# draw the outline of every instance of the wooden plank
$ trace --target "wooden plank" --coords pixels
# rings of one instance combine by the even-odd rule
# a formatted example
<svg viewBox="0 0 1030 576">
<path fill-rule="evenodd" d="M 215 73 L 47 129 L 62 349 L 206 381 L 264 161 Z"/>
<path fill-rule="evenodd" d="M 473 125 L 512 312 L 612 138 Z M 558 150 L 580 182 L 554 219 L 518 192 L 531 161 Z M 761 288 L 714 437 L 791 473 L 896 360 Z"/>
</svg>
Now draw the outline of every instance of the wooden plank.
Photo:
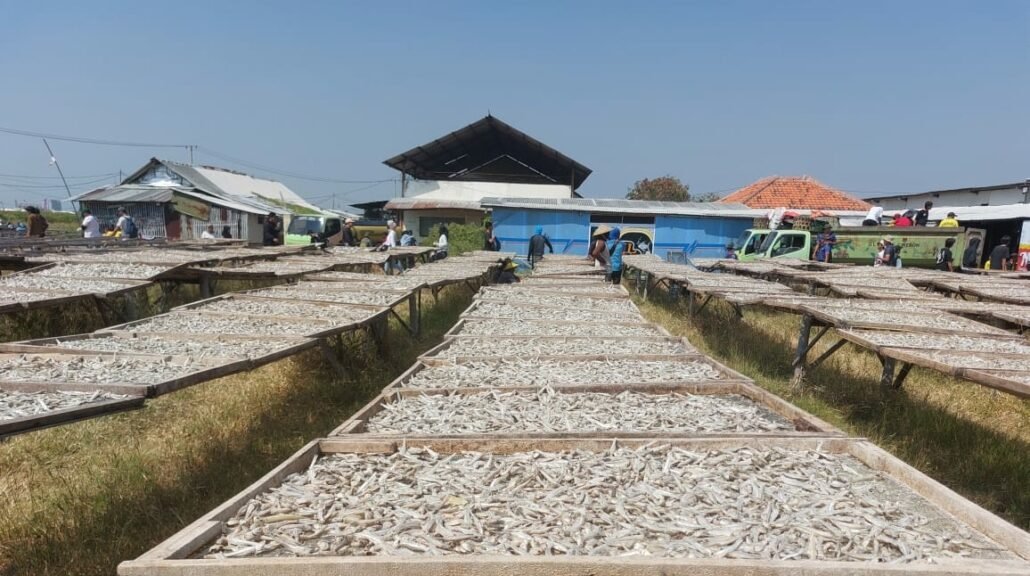
<svg viewBox="0 0 1030 576">
<path fill-rule="evenodd" d="M 11 436 L 105 415 L 117 412 L 141 408 L 146 398 L 140 394 L 121 399 L 115 399 L 105 400 L 18 418 L 4 420 L 0 420 L 0 438 Z M 5 384 L 0 389 L 8 388 Z"/>
<path fill-rule="evenodd" d="M 742 446 L 825 451 L 850 455 L 920 496 L 940 511 L 999 543 L 1022 559 L 1006 560 L 960 559 L 895 565 L 861 562 L 740 560 L 637 557 L 597 558 L 578 556 L 552 557 L 504 557 L 485 555 L 457 555 L 441 557 L 351 557 L 255 558 L 244 560 L 180 560 L 197 554 L 218 532 L 211 524 L 225 521 L 257 494 L 281 483 L 288 474 L 304 470 L 319 453 L 390 453 L 404 440 L 377 439 L 357 435 L 312 442 L 253 485 L 136 560 L 120 564 L 119 575 L 223 576 L 227 574 L 355 574 L 412 576 L 430 574 L 449 575 L 469 573 L 511 576 L 511 574 L 625 576 L 670 574 L 699 575 L 775 575 L 818 574 L 862 576 L 908 574 L 1003 575 L 1026 574 L 1030 566 L 1030 536 L 951 491 L 868 442 L 852 439 L 817 437 L 771 438 L 730 438 L 684 438 L 662 439 L 662 443 L 690 450 L 734 449 Z M 572 449 L 598 451 L 609 450 L 614 443 L 629 448 L 650 444 L 655 438 L 617 439 L 610 435 L 593 438 L 476 439 L 434 438 L 418 439 L 418 444 L 444 454 L 470 450 L 500 454 L 533 450 L 552 452 Z"/>
<path fill-rule="evenodd" d="M 1030 375 L 1025 372 L 1019 372 L 995 370 L 983 370 L 963 369 L 962 377 L 986 386 L 1024 398 L 1030 398 Z"/>
</svg>

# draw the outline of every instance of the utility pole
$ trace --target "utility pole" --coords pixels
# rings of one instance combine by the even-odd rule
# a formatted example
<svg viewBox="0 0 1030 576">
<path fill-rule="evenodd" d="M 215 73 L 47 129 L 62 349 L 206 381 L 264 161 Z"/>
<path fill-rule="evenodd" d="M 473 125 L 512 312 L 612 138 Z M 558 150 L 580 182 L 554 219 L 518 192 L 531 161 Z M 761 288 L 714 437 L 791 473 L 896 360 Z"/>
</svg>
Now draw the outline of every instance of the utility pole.
<svg viewBox="0 0 1030 576">
<path fill-rule="evenodd" d="M 50 161 L 57 169 L 61 178 L 69 198 L 72 196 L 71 192 L 62 170 L 53 152 L 46 139 L 42 138 L 43 141 L 50 155 Z"/>
<path fill-rule="evenodd" d="M 193 145 L 189 145 L 187 146 L 189 158 L 189 163 L 192 167 L 194 164 L 194 150 L 195 146 Z"/>
</svg>

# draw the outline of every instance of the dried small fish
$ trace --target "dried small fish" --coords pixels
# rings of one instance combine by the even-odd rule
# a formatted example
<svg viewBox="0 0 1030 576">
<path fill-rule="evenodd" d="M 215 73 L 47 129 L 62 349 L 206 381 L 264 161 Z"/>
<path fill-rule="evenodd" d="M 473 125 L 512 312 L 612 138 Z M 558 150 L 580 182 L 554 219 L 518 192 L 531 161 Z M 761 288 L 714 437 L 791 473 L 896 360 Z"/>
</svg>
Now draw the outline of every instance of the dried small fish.
<svg viewBox="0 0 1030 576">
<path fill-rule="evenodd" d="M 24 392 L 9 390 L 0 390 L 0 421 L 43 414 L 53 411 L 70 408 L 92 403 L 128 398 L 127 396 L 100 391 L 85 392 L 73 391 L 38 392 Z"/>
<path fill-rule="evenodd" d="M 557 392 L 549 388 L 529 392 L 505 392 L 493 391 L 471 394 L 426 395 L 402 397 L 388 403 L 367 422 L 366 432 L 396 434 L 465 434 L 507 432 L 636 432 L 651 431 L 674 432 L 731 432 L 794 431 L 793 423 L 741 395 L 650 394 L 627 391 L 616 394 L 588 392 Z"/>
<path fill-rule="evenodd" d="M 571 385 L 680 382 L 725 379 L 725 374 L 701 358 L 685 357 L 681 360 L 646 361 L 626 359 L 574 361 L 537 359 L 482 361 L 474 361 L 428 367 L 414 374 L 404 387 L 417 388 L 453 388 L 517 386 L 530 387 L 540 387 L 550 385 Z"/>
<path fill-rule="evenodd" d="M 425 448 L 403 448 L 392 454 L 336 454 L 320 458 L 306 471 L 288 476 L 281 485 L 255 496 L 227 521 L 223 535 L 207 549 L 205 557 L 334 555 L 341 556 L 446 555 L 452 554 L 642 556 L 775 560 L 808 559 L 860 562 L 926 563 L 953 557 L 1014 559 L 1014 555 L 935 509 L 912 491 L 871 470 L 850 456 L 803 450 L 757 448 L 699 451 L 653 446 L 638 449 L 617 448 L 601 451 L 440 454 Z"/>
<path fill-rule="evenodd" d="M 109 263 L 86 263 L 64 262 L 53 267 L 39 271 L 29 270 L 33 276 L 44 276 L 104 279 L 108 278 L 135 279 L 149 279 L 169 270 L 170 266 L 153 265 L 134 263 L 113 262 Z"/>
<path fill-rule="evenodd" d="M 857 330 L 847 331 L 867 340 L 878 346 L 964 351 L 1030 354 L 1030 346 L 1025 341 L 1009 338 L 996 338 L 988 336 L 975 336 L 906 332 L 899 331 Z"/>
<path fill-rule="evenodd" d="M 291 299 L 260 299 L 224 298 L 214 300 L 192 309 L 199 312 L 212 312 L 242 314 L 261 316 L 279 316 L 328 320 L 334 323 L 347 323 L 362 319 L 374 314 L 374 310 L 366 308 L 350 307 L 343 305 L 326 305 L 310 302 L 303 302 Z"/>
<path fill-rule="evenodd" d="M 133 338 L 110 337 L 63 340 L 59 339 L 48 346 L 97 352 L 110 352 L 180 356 L 187 356 L 197 359 L 213 358 L 224 359 L 229 357 L 236 358 L 255 358 L 267 355 L 294 344 L 290 341 L 284 342 L 275 340 L 259 339 L 236 340 L 226 337 L 208 340 L 194 339 L 172 339 L 161 336 L 142 333 Z"/>
<path fill-rule="evenodd" d="M 100 384 L 150 384 L 178 377 L 202 368 L 203 366 L 190 366 L 161 359 L 151 359 L 69 355 L 53 356 L 20 355 L 0 360 L 0 382 L 56 382 Z"/>
<path fill-rule="evenodd" d="M 464 320 L 458 333 L 462 336 L 489 336 L 493 337 L 514 336 L 584 336 L 584 329 L 583 325 L 560 321 L 538 321 L 480 318 Z M 644 323 L 641 319 L 639 324 L 616 325 L 611 328 L 624 338 L 661 337 L 666 335 L 654 326 Z"/>
<path fill-rule="evenodd" d="M 99 279 L 84 279 L 47 276 L 35 274 L 18 274 L 0 279 L 0 287 L 30 288 L 78 293 L 109 293 L 129 288 L 133 285 L 126 283 L 120 283 Z"/>
<path fill-rule="evenodd" d="M 475 308 L 468 312 L 471 317 L 500 318 L 506 318 L 520 320 L 558 320 L 584 322 L 643 322 L 641 315 L 636 310 L 614 311 L 609 310 L 599 311 L 586 307 L 541 307 L 529 305 L 514 305 L 496 302 L 478 301 Z"/>
<path fill-rule="evenodd" d="M 447 348 L 434 355 L 434 357 L 445 358 L 495 356 L 500 357 L 514 357 L 560 355 L 597 355 L 599 351 L 609 355 L 622 354 L 647 355 L 670 355 L 694 352 L 680 341 L 671 339 L 651 340 L 627 337 L 619 330 L 619 338 L 578 337 L 566 338 L 535 338 L 494 336 L 487 338 L 457 337 L 452 340 Z"/>
</svg>

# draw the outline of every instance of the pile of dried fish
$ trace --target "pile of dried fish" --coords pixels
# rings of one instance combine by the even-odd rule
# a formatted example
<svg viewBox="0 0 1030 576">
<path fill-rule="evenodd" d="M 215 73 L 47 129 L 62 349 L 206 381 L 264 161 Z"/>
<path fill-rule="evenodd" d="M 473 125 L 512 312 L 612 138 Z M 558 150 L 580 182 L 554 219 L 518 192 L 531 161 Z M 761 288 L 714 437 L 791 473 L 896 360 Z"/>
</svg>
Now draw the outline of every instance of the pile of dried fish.
<svg viewBox="0 0 1030 576">
<path fill-rule="evenodd" d="M 373 292 L 363 291 L 352 291 L 348 288 L 350 283 L 342 283 L 341 289 L 328 291 L 303 289 L 305 283 L 301 283 L 296 286 L 288 286 L 268 288 L 248 293 L 249 295 L 282 299 L 320 301 L 353 304 L 364 304 L 382 306 L 388 306 L 407 295 L 403 292 L 391 292 L 382 290 Z"/>
<path fill-rule="evenodd" d="M 842 307 L 830 306 L 822 303 L 811 307 L 813 311 L 822 313 L 831 317 L 835 320 L 857 325 L 873 323 L 878 324 L 892 324 L 914 330 L 943 330 L 959 332 L 1007 334 L 1005 331 L 988 325 L 942 312 L 925 312 L 919 315 L 907 314 L 896 314 L 892 316 L 885 316 L 885 311 L 870 310 L 857 307 Z"/>
<path fill-rule="evenodd" d="M 127 396 L 100 391 L 86 392 L 66 391 L 44 392 L 25 392 L 0 390 L 0 421 L 43 414 L 50 412 L 108 400 L 114 400 L 127 398 Z"/>
<path fill-rule="evenodd" d="M 151 265 L 147 264 L 116 262 L 106 263 L 61 263 L 53 267 L 37 271 L 31 271 L 31 275 L 102 279 L 107 278 L 140 279 L 148 279 L 169 270 L 170 266 Z"/>
<path fill-rule="evenodd" d="M 454 388 L 515 386 L 526 387 L 540 387 L 550 385 L 576 385 L 704 381 L 724 378 L 723 373 L 702 359 L 685 358 L 681 360 L 646 361 L 626 359 L 568 361 L 537 359 L 530 361 L 474 361 L 428 367 L 414 374 L 404 386 L 414 388 Z"/>
<path fill-rule="evenodd" d="M 515 292 L 500 290 L 495 290 L 484 293 L 481 298 L 484 303 L 502 303 L 515 308 L 526 306 L 539 306 L 561 308 L 581 308 L 603 313 L 609 312 L 623 314 L 639 314 L 635 305 L 627 298 L 593 298 L 589 296 L 575 295 L 560 295 L 543 292 Z"/>
<path fill-rule="evenodd" d="M 468 315 L 473 317 L 504 318 L 519 320 L 555 320 L 585 322 L 603 322 L 607 321 L 626 322 L 643 322 L 642 318 L 636 310 L 614 311 L 598 311 L 585 306 L 581 307 L 554 308 L 548 307 L 538 307 L 528 304 L 512 305 L 496 302 L 480 301 Z"/>
<path fill-rule="evenodd" d="M 618 285 L 598 281 L 589 284 L 581 283 L 563 284 L 559 283 L 551 284 L 535 284 L 531 285 L 527 282 L 504 288 L 491 287 L 484 290 L 484 294 L 488 296 L 498 292 L 507 292 L 522 295 L 543 294 L 550 293 L 575 294 L 588 296 L 595 295 L 605 296 L 609 295 L 622 296 L 626 294 L 625 289 Z"/>
<path fill-rule="evenodd" d="M 46 276 L 35 274 L 19 274 L 0 278 L 0 287 L 28 288 L 63 291 L 79 293 L 108 293 L 130 288 L 131 284 L 120 283 L 99 279 L 80 279 Z"/>
<path fill-rule="evenodd" d="M 0 306 L 28 302 L 33 302 L 43 300 L 47 300 L 71 295 L 73 294 L 65 292 L 43 291 L 16 291 L 12 289 L 5 289 L 4 293 L 0 293 Z"/>
<path fill-rule="evenodd" d="M 300 336 L 316 333 L 329 328 L 331 324 L 322 322 L 297 320 L 281 320 L 273 318 L 255 318 L 247 316 L 224 316 L 204 315 L 193 313 L 170 313 L 141 321 L 125 328 L 134 332 L 157 332 L 181 334 L 212 334 L 274 336 Z"/>
<path fill-rule="evenodd" d="M 1030 355 L 1030 344 L 1018 339 L 923 333 L 892 331 L 854 330 L 850 332 L 878 346 L 982 352 L 992 352 L 1026 354 Z"/>
<path fill-rule="evenodd" d="M 317 264 L 292 263 L 276 261 L 258 261 L 260 262 L 247 263 L 239 266 L 227 267 L 203 268 L 202 271 L 223 272 L 237 274 L 245 274 L 252 273 L 256 274 L 273 273 L 278 276 L 284 276 L 306 274 L 325 270 L 332 266 L 332 262 L 325 262 L 321 265 Z"/>
<path fill-rule="evenodd" d="M 295 343 L 291 341 L 286 342 L 264 339 L 248 339 L 244 340 L 225 338 L 203 340 L 184 338 L 179 339 L 167 338 L 160 335 L 142 333 L 133 338 L 115 337 L 105 337 L 65 340 L 58 339 L 51 346 L 56 347 L 88 351 L 181 356 L 188 356 L 195 359 L 214 358 L 256 358 L 270 354 Z"/>
<path fill-rule="evenodd" d="M 498 336 L 486 338 L 459 337 L 452 340 L 447 348 L 437 353 L 435 357 L 451 358 L 458 357 L 487 356 L 529 357 L 553 355 L 597 355 L 602 354 L 663 355 L 682 354 L 691 351 L 680 340 L 668 339 L 646 340 L 626 337 L 618 330 L 619 338 L 576 337 L 552 338 L 502 337 Z"/>
<path fill-rule="evenodd" d="M 587 334 L 583 325 L 559 321 L 535 321 L 481 318 L 464 320 L 458 333 L 463 336 L 583 336 Z M 667 336 L 662 331 L 650 324 L 645 324 L 640 319 L 638 324 L 622 324 L 615 326 L 609 324 L 610 328 L 618 333 L 620 337 L 627 339 Z"/>
<path fill-rule="evenodd" d="M 253 315 L 258 316 L 276 316 L 323 319 L 338 323 L 362 319 L 374 313 L 373 309 L 353 307 L 342 305 L 330 305 L 300 302 L 293 299 L 264 299 L 222 298 L 192 309 L 198 311 Z"/>
<path fill-rule="evenodd" d="M 701 451 L 652 446 L 634 450 L 614 447 L 608 451 L 438 454 L 428 449 L 404 448 L 393 454 L 336 454 L 315 460 L 307 471 L 288 476 L 283 484 L 253 498 L 226 522 L 226 531 L 207 551 L 207 557 L 346 555 L 445 555 L 449 554 L 639 556 L 781 560 L 808 559 L 860 562 L 926 562 L 952 557 L 1013 558 L 1012 554 L 933 508 L 911 491 L 883 477 L 851 457 L 814 451 L 759 448 Z"/>
<path fill-rule="evenodd" d="M 394 434 L 453 434 L 546 432 L 727 432 L 794 431 L 793 423 L 740 395 L 649 394 L 627 391 L 616 394 L 587 392 L 565 393 L 546 388 L 532 392 L 505 392 L 493 391 L 471 394 L 426 395 L 403 397 L 388 403 L 367 422 L 367 432 Z"/>
<path fill-rule="evenodd" d="M 1019 357 L 1011 356 L 1002 356 L 995 354 L 956 354 L 951 351 L 943 350 L 910 350 L 910 354 L 928 359 L 943 364 L 956 367 L 981 370 L 994 370 L 1023 371 L 1030 372 L 1030 356 Z"/>
<path fill-rule="evenodd" d="M 150 359 L 71 355 L 63 356 L 23 355 L 13 356 L 9 355 L 0 360 L 0 382 L 52 382 L 106 384 L 150 384 L 178 377 L 201 367 L 190 367 L 160 359 Z"/>
</svg>

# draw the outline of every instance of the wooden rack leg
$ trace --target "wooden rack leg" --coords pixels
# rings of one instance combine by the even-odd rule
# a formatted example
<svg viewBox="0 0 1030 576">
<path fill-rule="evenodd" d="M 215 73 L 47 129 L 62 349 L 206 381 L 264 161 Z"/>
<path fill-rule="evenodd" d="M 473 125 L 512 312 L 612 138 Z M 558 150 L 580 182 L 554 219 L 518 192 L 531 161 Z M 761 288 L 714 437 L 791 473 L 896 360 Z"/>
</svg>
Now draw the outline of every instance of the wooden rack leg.
<svg viewBox="0 0 1030 576">
<path fill-rule="evenodd" d="M 896 362 L 894 358 L 879 356 L 880 359 L 883 365 L 883 369 L 880 380 L 880 385 L 883 387 L 893 386 Z"/>
<path fill-rule="evenodd" d="M 421 290 L 416 290 L 409 295 L 408 300 L 408 309 L 409 323 L 413 334 L 417 336 L 421 331 L 421 313 L 419 304 L 420 298 L 419 294 Z"/>
<path fill-rule="evenodd" d="M 319 339 L 319 346 L 324 359 L 328 362 L 335 372 L 341 377 L 346 376 L 346 370 L 344 367 L 336 357 L 331 348 L 327 343 L 325 339 Z"/>
<path fill-rule="evenodd" d="M 903 383 L 910 371 L 912 367 L 912 363 L 903 363 L 901 368 L 897 375 L 892 384 L 893 388 L 900 389 Z"/>
<path fill-rule="evenodd" d="M 804 361 L 809 348 L 809 340 L 813 319 L 810 314 L 804 314 L 802 317 L 801 327 L 799 333 L 796 352 L 793 362 L 794 372 L 792 383 L 792 387 L 800 387 L 804 379 L 805 373 L 805 368 Z"/>
</svg>

